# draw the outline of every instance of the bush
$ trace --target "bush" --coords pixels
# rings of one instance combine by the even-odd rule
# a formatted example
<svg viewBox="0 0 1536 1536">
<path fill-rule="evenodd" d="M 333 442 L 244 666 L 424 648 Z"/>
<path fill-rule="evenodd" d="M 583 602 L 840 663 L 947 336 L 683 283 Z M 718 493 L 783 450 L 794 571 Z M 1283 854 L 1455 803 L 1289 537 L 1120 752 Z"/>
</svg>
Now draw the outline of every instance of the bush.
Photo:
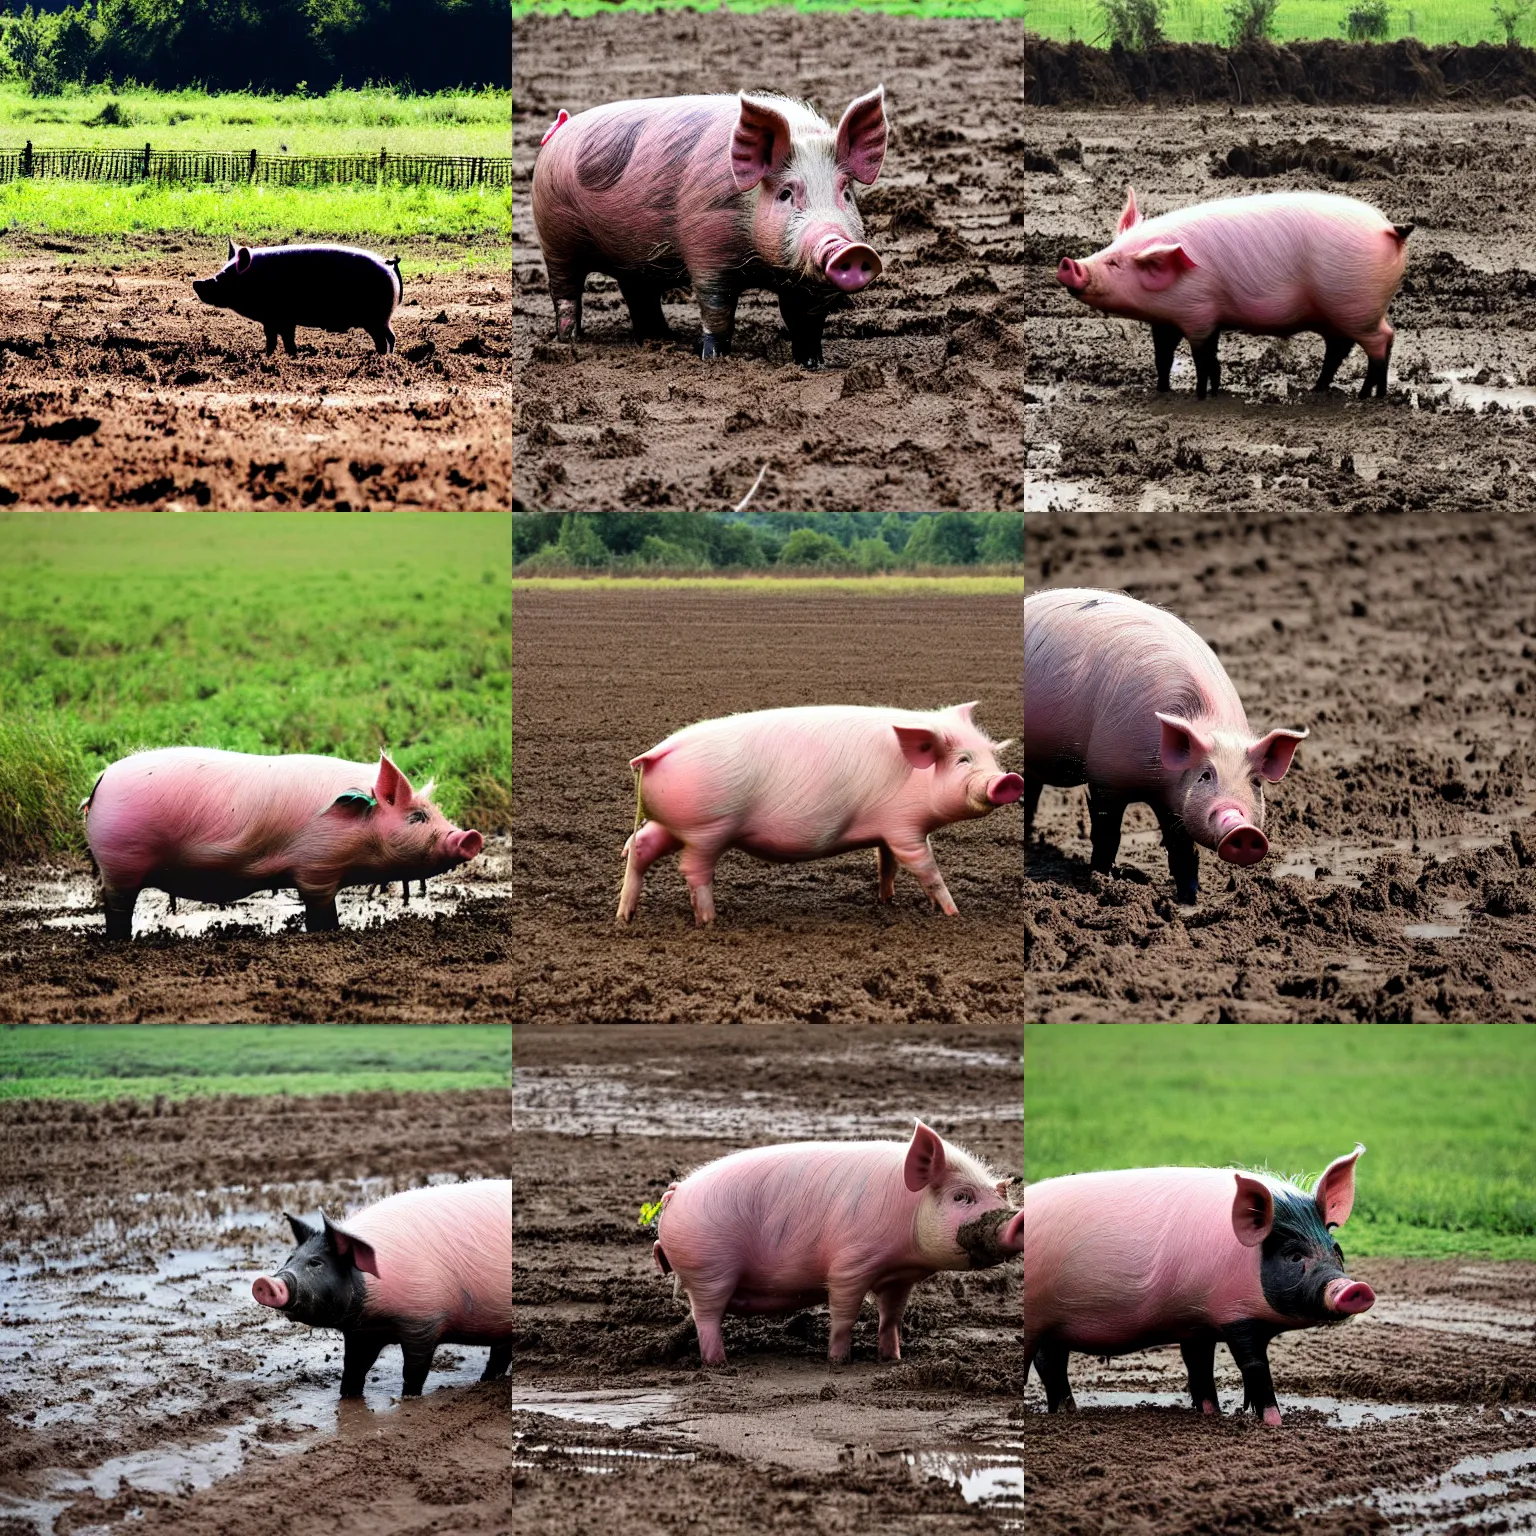
<svg viewBox="0 0 1536 1536">
<path fill-rule="evenodd" d="M 852 560 L 862 570 L 868 572 L 882 572 L 891 569 L 895 563 L 895 554 L 883 538 L 856 538 L 850 547 L 849 553 Z"/>
<path fill-rule="evenodd" d="M 1389 24 L 1389 7 L 1385 0 L 1362 0 L 1359 4 L 1347 13 L 1343 26 L 1343 31 L 1348 40 L 1357 42 L 1384 39 L 1387 35 Z"/>
<path fill-rule="evenodd" d="M 1100 8 L 1109 42 L 1134 52 L 1142 52 L 1164 40 L 1163 27 L 1166 0 L 1101 0 Z"/>
<path fill-rule="evenodd" d="M 913 525 L 904 553 L 904 562 L 916 566 L 961 565 L 973 563 L 976 559 L 977 531 L 974 519 L 967 513 L 924 515 Z"/>
<path fill-rule="evenodd" d="M 1233 0 L 1226 8 L 1229 46 L 1236 47 L 1243 44 L 1263 41 L 1272 37 L 1275 30 L 1275 15 L 1279 0 Z"/>
<path fill-rule="evenodd" d="M 1023 513 L 994 513 L 989 516 L 978 546 L 977 558 L 980 563 L 990 565 L 1008 565 L 1021 563 L 1023 556 L 1024 526 Z"/>
<path fill-rule="evenodd" d="M 591 517 L 583 514 L 565 514 L 555 547 L 565 564 L 572 567 L 595 567 L 608 565 L 610 554 Z"/>
<path fill-rule="evenodd" d="M 1519 41 L 1519 32 L 1531 10 L 1531 0 L 1515 0 L 1515 2 L 1507 5 L 1494 4 L 1492 8 L 1494 17 L 1504 33 L 1504 40 L 1507 47 L 1515 47 Z"/>
<path fill-rule="evenodd" d="M 846 567 L 849 563 L 849 554 L 832 536 L 807 528 L 800 528 L 792 532 L 785 540 L 779 552 L 778 564 L 785 567 L 822 566 Z"/>
<path fill-rule="evenodd" d="M 700 550 L 688 548 L 676 542 L 650 534 L 642 542 L 637 554 L 639 563 L 646 566 L 680 570 L 694 570 L 709 569 L 711 562 Z"/>
</svg>

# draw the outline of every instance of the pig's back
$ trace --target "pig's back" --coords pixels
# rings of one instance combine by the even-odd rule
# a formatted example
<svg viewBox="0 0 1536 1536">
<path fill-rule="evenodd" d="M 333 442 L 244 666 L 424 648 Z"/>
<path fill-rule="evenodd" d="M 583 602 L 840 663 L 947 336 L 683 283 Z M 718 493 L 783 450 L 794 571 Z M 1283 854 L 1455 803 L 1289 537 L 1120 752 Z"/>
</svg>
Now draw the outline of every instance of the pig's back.
<svg viewBox="0 0 1536 1536">
<path fill-rule="evenodd" d="M 1239 697 L 1216 656 L 1197 634 L 1173 615 L 1121 593 L 1083 589 L 1059 589 L 1036 593 L 1026 599 L 1024 649 L 1024 742 L 1026 773 L 1049 783 L 1076 784 L 1087 780 L 1110 787 L 1133 788 L 1161 775 L 1159 711 L 1246 731 L 1246 717 Z"/>
<path fill-rule="evenodd" d="M 401 292 L 397 272 L 374 253 L 351 247 L 322 245 L 303 245 L 253 250 L 249 281 L 264 308 L 291 318 L 298 324 L 327 328 L 351 321 L 356 324 L 372 323 L 393 313 Z"/>
<path fill-rule="evenodd" d="M 485 1180 L 406 1191 L 387 1198 L 349 1218 L 343 1225 L 375 1246 L 380 1275 L 365 1277 L 369 1314 L 399 1320 L 442 1320 L 442 1337 L 466 1343 L 487 1342 L 510 1335 L 512 1320 L 512 1181 Z"/>
</svg>

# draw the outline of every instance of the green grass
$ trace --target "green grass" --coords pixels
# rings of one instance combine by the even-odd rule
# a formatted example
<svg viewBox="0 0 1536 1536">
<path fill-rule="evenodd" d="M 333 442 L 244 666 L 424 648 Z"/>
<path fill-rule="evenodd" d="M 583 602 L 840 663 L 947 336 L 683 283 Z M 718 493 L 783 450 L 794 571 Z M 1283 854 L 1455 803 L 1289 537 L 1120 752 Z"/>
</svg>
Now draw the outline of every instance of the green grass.
<svg viewBox="0 0 1536 1536">
<path fill-rule="evenodd" d="M 1426 45 L 1504 41 L 1504 32 L 1493 16 L 1491 5 L 1480 0 L 1431 0 L 1414 6 L 1393 7 L 1389 19 L 1389 40 L 1412 35 Z M 1024 13 L 1027 28 L 1049 38 L 1103 43 L 1104 19 L 1098 0 L 1027 0 Z M 1354 0 L 1281 0 L 1275 18 L 1277 42 L 1342 37 L 1342 23 Z M 1169 0 L 1163 29 L 1170 41 L 1225 43 L 1228 35 L 1227 6 L 1220 0 Z M 1518 40 L 1529 43 L 1536 38 L 1536 16 L 1529 16 L 1518 29 Z"/>
<path fill-rule="evenodd" d="M 1522 1026 L 1033 1026 L 1025 1027 L 1025 1173 L 1029 1180 L 1094 1169 L 1172 1164 L 1266 1166 L 1279 1173 L 1316 1175 L 1333 1158 L 1363 1141 L 1354 1213 L 1340 1236 L 1346 1254 L 1420 1256 L 1463 1254 L 1536 1260 L 1536 1030 Z"/>
<path fill-rule="evenodd" d="M 516 577 L 517 590 L 553 590 L 558 591 L 659 589 L 709 589 L 778 594 L 788 591 L 833 591 L 870 596 L 938 594 L 990 595 L 1023 593 L 1022 577 L 994 573 L 930 577 L 897 575 L 859 576 L 777 576 L 757 575 L 734 577 L 718 574 L 696 576 L 596 575 L 588 577 Z"/>
<path fill-rule="evenodd" d="M 90 1100 L 235 1093 L 308 1095 L 370 1090 L 431 1091 L 509 1086 L 511 1033 L 505 1026 L 369 1026 L 128 1026 L 16 1027 L 0 1030 L 0 1099 L 47 1097 Z"/>
<path fill-rule="evenodd" d="M 30 139 L 36 148 L 133 148 L 230 150 L 307 155 L 371 152 L 480 155 L 510 155 L 511 93 L 489 90 L 405 96 L 392 90 L 336 90 L 323 95 L 207 94 L 199 90 L 165 91 L 136 87 L 74 91 L 59 97 L 36 97 L 12 81 L 0 87 L 0 147 L 18 148 Z M 95 122 L 110 102 L 115 102 L 122 124 Z"/>
<path fill-rule="evenodd" d="M 864 11 L 887 15 L 939 18 L 950 17 L 1017 18 L 1028 14 L 1027 0 L 730 0 L 729 5 L 720 0 L 512 0 L 512 18 L 533 14 L 568 14 L 578 17 L 624 12 L 675 11 L 685 9 L 704 11 L 725 9 L 746 15 L 784 7 L 810 13 L 840 13 Z"/>
<path fill-rule="evenodd" d="M 314 752 L 369 762 L 385 745 L 414 783 L 435 775 L 438 801 L 448 816 L 486 831 L 506 829 L 510 818 L 510 521 L 495 514 L 133 514 L 0 514 L 0 856 L 83 847 L 76 805 L 105 764 L 141 747 L 189 743 L 252 752 Z"/>
</svg>

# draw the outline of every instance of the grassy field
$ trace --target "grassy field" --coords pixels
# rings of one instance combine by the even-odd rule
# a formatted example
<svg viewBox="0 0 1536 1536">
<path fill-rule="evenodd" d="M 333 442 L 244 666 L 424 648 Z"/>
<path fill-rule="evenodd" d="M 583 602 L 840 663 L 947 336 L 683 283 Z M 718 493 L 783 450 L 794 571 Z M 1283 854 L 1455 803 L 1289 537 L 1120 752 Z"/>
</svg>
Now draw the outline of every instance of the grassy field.
<svg viewBox="0 0 1536 1536">
<path fill-rule="evenodd" d="M 148 1098 L 230 1093 L 307 1095 L 370 1090 L 425 1091 L 505 1087 L 510 1085 L 511 1031 L 505 1026 L 102 1026 L 50 1027 L 0 1029 L 0 1098 L 43 1097 L 78 1099 Z"/>
<path fill-rule="evenodd" d="M 887 596 L 931 593 L 973 595 L 1023 594 L 1023 577 L 1002 573 L 931 576 L 883 575 L 866 576 L 762 575 L 732 576 L 718 573 L 694 576 L 606 575 L 560 577 L 552 576 L 515 577 L 517 590 L 670 589 L 709 589 L 778 594 L 790 591 L 840 592 L 868 596 Z"/>
<path fill-rule="evenodd" d="M 580 17 L 611 13 L 615 11 L 640 12 L 690 10 L 703 11 L 726 9 L 746 15 L 785 6 L 807 13 L 836 13 L 866 11 L 883 15 L 941 18 L 946 17 L 1017 18 L 1027 14 L 1027 0 L 728 0 L 658 0 L 512 0 L 512 19 L 531 14 L 567 14 Z"/>
<path fill-rule="evenodd" d="M 1431 0 L 1423 4 L 1392 8 L 1389 14 L 1388 39 L 1412 35 L 1428 45 L 1504 40 L 1504 31 L 1494 17 L 1491 5 L 1480 0 Z M 1025 0 L 1024 19 L 1029 30 L 1062 41 L 1103 42 L 1104 20 L 1098 0 Z M 1353 0 L 1281 0 L 1274 17 L 1276 42 L 1341 37 L 1345 15 L 1353 6 Z M 1163 30 L 1172 42 L 1227 42 L 1227 6 L 1220 0 L 1169 0 Z M 1536 15 L 1528 15 L 1516 30 L 1520 42 L 1536 41 Z"/>
<path fill-rule="evenodd" d="M 386 745 L 413 782 L 436 775 L 438 801 L 448 815 L 486 831 L 506 829 L 510 818 L 510 525 L 507 517 L 483 514 L 405 514 L 356 518 L 338 514 L 126 514 L 0 514 L 0 855 L 83 847 L 76 806 L 106 763 L 142 747 L 189 743 L 252 752 L 313 752 L 368 762 Z"/>
<path fill-rule="evenodd" d="M 1456 1253 L 1536 1260 L 1536 1032 L 1524 1026 L 1155 1026 L 1027 1026 L 1025 1030 L 1025 1174 L 1029 1180 L 1094 1169 L 1169 1164 L 1266 1166 L 1281 1174 L 1316 1173 L 1359 1140 L 1369 1149 L 1358 1165 L 1356 1208 L 1340 1239 L 1346 1254 L 1436 1256 Z"/>
</svg>

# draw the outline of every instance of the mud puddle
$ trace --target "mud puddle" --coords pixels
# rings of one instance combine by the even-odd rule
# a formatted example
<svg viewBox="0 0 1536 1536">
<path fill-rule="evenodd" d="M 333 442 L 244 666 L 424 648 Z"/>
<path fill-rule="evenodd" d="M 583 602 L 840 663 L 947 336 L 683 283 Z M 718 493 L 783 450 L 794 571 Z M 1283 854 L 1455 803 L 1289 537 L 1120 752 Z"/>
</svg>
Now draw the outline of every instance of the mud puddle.
<svg viewBox="0 0 1536 1536">
<path fill-rule="evenodd" d="M 1515 1533 L 1536 1531 L 1536 1448 L 1532 1447 L 1464 1458 L 1443 1473 L 1410 1486 L 1375 1488 L 1362 1499 L 1338 1499 L 1314 1508 L 1297 1510 L 1300 1518 L 1314 1518 L 1336 1510 L 1371 1508 L 1387 1521 L 1395 1536 L 1445 1536 L 1479 1530 Z"/>
</svg>

